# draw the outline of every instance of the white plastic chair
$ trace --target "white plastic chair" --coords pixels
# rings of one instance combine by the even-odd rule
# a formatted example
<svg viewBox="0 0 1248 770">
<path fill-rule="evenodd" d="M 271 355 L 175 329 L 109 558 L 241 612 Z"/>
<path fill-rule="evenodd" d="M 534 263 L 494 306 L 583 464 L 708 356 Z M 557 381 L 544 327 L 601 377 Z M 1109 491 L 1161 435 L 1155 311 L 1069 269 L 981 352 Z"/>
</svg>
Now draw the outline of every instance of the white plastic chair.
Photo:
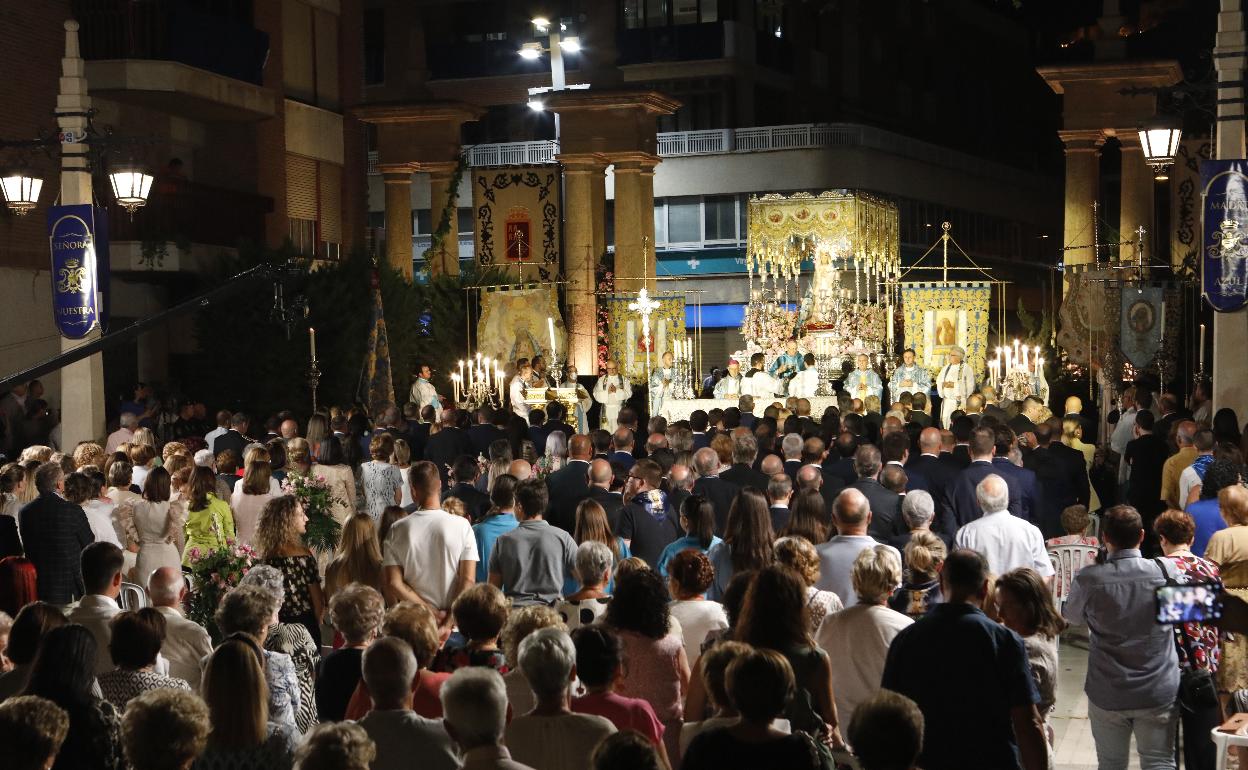
<svg viewBox="0 0 1248 770">
<path fill-rule="evenodd" d="M 1216 748 L 1217 755 L 1216 770 L 1226 770 L 1229 747 L 1243 747 L 1248 746 L 1248 735 L 1224 732 L 1219 728 L 1212 728 L 1211 733 L 1211 738 Z"/>
<path fill-rule="evenodd" d="M 1095 556 L 1098 547 L 1086 545 L 1072 544 L 1049 547 L 1048 552 L 1055 571 L 1052 590 L 1057 610 L 1061 611 L 1076 573 L 1090 562 Z"/>
<path fill-rule="evenodd" d="M 150 606 L 150 600 L 146 591 L 143 587 L 137 584 L 123 581 L 118 598 L 118 603 L 121 608 L 128 611 L 141 609 Z"/>
</svg>

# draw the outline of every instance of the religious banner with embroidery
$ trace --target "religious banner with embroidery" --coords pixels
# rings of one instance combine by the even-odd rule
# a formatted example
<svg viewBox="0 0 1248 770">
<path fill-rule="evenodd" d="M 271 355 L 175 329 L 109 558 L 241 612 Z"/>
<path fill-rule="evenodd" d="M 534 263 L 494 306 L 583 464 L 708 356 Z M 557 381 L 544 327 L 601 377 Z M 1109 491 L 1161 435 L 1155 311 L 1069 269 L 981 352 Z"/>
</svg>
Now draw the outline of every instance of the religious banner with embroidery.
<svg viewBox="0 0 1248 770">
<path fill-rule="evenodd" d="M 966 353 L 966 362 L 977 375 L 983 371 L 988 357 L 988 329 L 991 316 L 990 304 L 993 284 L 986 282 L 902 282 L 900 286 L 903 311 L 905 347 L 914 349 L 918 361 L 935 375 L 947 363 L 946 355 L 953 346 L 962 347 Z"/>
<path fill-rule="evenodd" d="M 565 325 L 559 311 L 557 292 L 553 286 L 525 286 L 521 287 L 494 287 L 482 289 L 482 311 L 477 330 L 477 347 L 483 356 L 506 363 L 513 363 L 520 358 L 532 358 L 536 355 L 543 355 L 549 364 L 552 345 L 549 318 L 554 326 L 554 348 L 560 361 L 564 359 L 565 341 Z"/>
<path fill-rule="evenodd" d="M 1066 351 L 1068 359 L 1075 364 L 1100 366 L 1109 338 L 1118 330 L 1118 318 L 1112 311 L 1119 306 L 1107 296 L 1105 280 L 1089 280 L 1086 272 L 1072 272 L 1068 270 L 1065 275 L 1065 289 L 1059 314 L 1058 345 Z"/>
<path fill-rule="evenodd" d="M 1151 364 L 1161 346 L 1164 317 L 1164 288 L 1138 285 L 1123 287 L 1120 292 L 1121 296 L 1120 302 L 1121 314 L 1119 340 L 1122 355 L 1139 371 Z"/>
<path fill-rule="evenodd" d="M 646 345 L 643 338 L 642 318 L 637 311 L 628 309 L 629 304 L 636 301 L 636 294 L 599 297 L 600 306 L 606 306 L 608 317 L 608 356 L 615 359 L 621 373 L 637 384 L 646 383 Z M 672 349 L 671 341 L 686 337 L 686 297 L 682 295 L 657 293 L 652 298 L 659 306 L 650 315 L 650 369 L 658 366 L 663 353 Z"/>
<path fill-rule="evenodd" d="M 1216 312 L 1229 312 L 1237 310 L 1248 304 L 1248 160 L 1207 160 L 1200 163 L 1202 198 L 1202 294 Z"/>
<path fill-rule="evenodd" d="M 370 276 L 370 289 L 372 305 L 370 316 L 369 331 L 366 346 L 366 372 L 367 402 L 376 412 L 381 404 L 395 402 L 395 396 L 391 374 L 390 348 L 384 314 L 384 308 L 377 271 L 371 271 Z"/>
<path fill-rule="evenodd" d="M 1213 144 L 1209 138 L 1185 139 L 1180 143 L 1174 164 L 1169 171 L 1171 195 L 1170 200 L 1170 253 L 1171 264 L 1177 272 L 1193 280 L 1199 277 L 1201 247 L 1200 164 L 1212 157 Z M 1155 242 L 1154 236 L 1150 235 L 1147 240 Z"/>
<path fill-rule="evenodd" d="M 474 213 L 475 254 L 480 266 L 510 267 L 511 272 L 522 280 L 532 279 L 551 280 L 559 271 L 560 237 L 560 175 L 556 164 L 472 168 L 472 202 Z"/>
<path fill-rule="evenodd" d="M 109 314 L 109 247 L 107 215 L 105 209 L 86 205 L 51 206 L 46 214 L 50 249 L 54 320 L 61 335 L 68 339 L 83 339 L 95 328 L 107 329 Z"/>
</svg>

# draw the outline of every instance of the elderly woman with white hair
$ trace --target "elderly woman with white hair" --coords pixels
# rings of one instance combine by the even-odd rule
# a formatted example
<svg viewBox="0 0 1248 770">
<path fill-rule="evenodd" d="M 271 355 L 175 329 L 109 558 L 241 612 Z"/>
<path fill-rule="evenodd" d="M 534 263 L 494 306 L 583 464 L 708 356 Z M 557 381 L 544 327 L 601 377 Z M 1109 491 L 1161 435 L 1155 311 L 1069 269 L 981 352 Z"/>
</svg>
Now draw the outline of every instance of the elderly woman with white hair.
<svg viewBox="0 0 1248 770">
<path fill-rule="evenodd" d="M 567 596 L 556 608 L 569 630 L 594 623 L 605 614 L 610 601 L 608 587 L 614 565 L 614 556 L 607 544 L 594 540 L 587 540 L 578 547 L 575 557 L 575 573 L 581 589 Z"/>
<path fill-rule="evenodd" d="M 903 495 L 901 503 L 901 512 L 902 522 L 907 530 L 904 534 L 896 535 L 888 539 L 888 544 L 893 545 L 899 552 L 903 550 L 914 534 L 919 531 L 930 531 L 936 512 L 934 500 L 929 492 L 925 490 L 913 490 Z"/>
<path fill-rule="evenodd" d="M 300 733 L 305 733 L 319 721 L 315 693 L 316 672 L 320 659 L 320 650 L 303 624 L 278 622 L 275 613 L 262 646 L 268 651 L 288 655 L 293 664 L 300 696 L 299 706 L 295 713 L 295 723 Z M 265 591 L 275 602 L 279 611 L 285 599 L 285 587 L 283 573 L 272 566 L 262 564 L 252 566 L 239 584 L 257 587 Z"/>
<path fill-rule="evenodd" d="M 568 452 L 567 443 L 567 437 L 562 430 L 551 431 L 546 439 L 543 457 L 538 460 L 537 466 L 541 475 L 548 475 L 563 468 L 566 462 Z"/>
<path fill-rule="evenodd" d="M 878 691 L 889 647 L 894 637 L 903 629 L 913 623 L 912 618 L 887 607 L 888 598 L 901 582 L 901 564 L 895 551 L 885 544 L 862 550 L 852 565 L 851 578 L 858 600 L 857 604 L 825 618 L 816 636 L 816 643 L 827 653 L 831 666 L 832 679 L 836 683 L 834 695 L 840 720 L 848 724 L 855 708 Z"/>
<path fill-rule="evenodd" d="M 570 686 L 575 677 L 576 648 L 566 631 L 556 628 L 544 628 L 530 634 L 520 645 L 519 664 L 537 701 L 535 708 L 527 714 L 515 717 L 506 728 L 506 743 L 516 761 L 544 770 L 582 770 L 589 765 L 594 748 L 604 738 L 617 731 L 615 725 L 604 717 L 571 712 Z"/>
</svg>

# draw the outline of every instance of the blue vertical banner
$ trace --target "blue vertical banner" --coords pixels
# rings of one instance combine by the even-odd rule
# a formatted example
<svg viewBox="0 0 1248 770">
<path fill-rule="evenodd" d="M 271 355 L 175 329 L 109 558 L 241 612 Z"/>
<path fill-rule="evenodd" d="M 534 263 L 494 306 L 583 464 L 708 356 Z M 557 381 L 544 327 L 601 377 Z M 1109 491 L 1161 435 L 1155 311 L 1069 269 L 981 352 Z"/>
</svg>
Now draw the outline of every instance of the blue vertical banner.
<svg viewBox="0 0 1248 770">
<path fill-rule="evenodd" d="M 1240 160 L 1203 160 L 1200 164 L 1202 199 L 1202 255 L 1201 264 L 1202 294 L 1216 312 L 1230 312 L 1248 305 L 1248 161 Z"/>
<path fill-rule="evenodd" d="M 107 219 L 103 209 L 84 204 L 50 207 L 47 220 L 51 257 L 51 272 L 54 320 L 62 336 L 68 339 L 81 339 L 97 327 L 105 328 L 108 316 L 108 277 L 109 273 Z"/>
</svg>

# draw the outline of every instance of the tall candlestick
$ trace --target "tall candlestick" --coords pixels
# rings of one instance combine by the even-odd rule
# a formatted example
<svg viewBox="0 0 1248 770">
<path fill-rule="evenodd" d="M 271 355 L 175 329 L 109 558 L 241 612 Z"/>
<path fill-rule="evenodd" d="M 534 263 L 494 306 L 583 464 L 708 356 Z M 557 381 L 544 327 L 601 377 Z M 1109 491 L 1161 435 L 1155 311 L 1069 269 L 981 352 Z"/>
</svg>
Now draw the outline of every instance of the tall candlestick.
<svg viewBox="0 0 1248 770">
<path fill-rule="evenodd" d="M 316 336 L 315 329 L 309 326 L 310 353 L 312 362 L 316 360 Z"/>
<path fill-rule="evenodd" d="M 552 356 L 554 355 L 556 348 L 553 318 L 548 316 L 548 328 L 550 340 L 550 348 Z"/>
<path fill-rule="evenodd" d="M 1204 371 L 1205 355 L 1205 335 L 1206 327 L 1204 323 L 1200 324 L 1199 347 L 1199 368 L 1202 373 Z M 1162 331 L 1164 336 L 1164 325 Z"/>
<path fill-rule="evenodd" d="M 1020 362 L 1021 368 L 1025 370 L 1028 365 L 1027 360 L 1027 356 L 1028 350 L 1027 346 L 1022 346 L 1021 351 L 1021 357 Z"/>
<path fill-rule="evenodd" d="M 462 382 L 464 375 L 464 362 L 461 358 L 458 363 L 460 381 Z"/>
<path fill-rule="evenodd" d="M 1017 365 L 1019 357 L 1019 353 L 1020 343 L 1018 339 L 1015 339 L 1013 343 L 1013 356 L 1011 362 L 1012 364 Z"/>
</svg>

